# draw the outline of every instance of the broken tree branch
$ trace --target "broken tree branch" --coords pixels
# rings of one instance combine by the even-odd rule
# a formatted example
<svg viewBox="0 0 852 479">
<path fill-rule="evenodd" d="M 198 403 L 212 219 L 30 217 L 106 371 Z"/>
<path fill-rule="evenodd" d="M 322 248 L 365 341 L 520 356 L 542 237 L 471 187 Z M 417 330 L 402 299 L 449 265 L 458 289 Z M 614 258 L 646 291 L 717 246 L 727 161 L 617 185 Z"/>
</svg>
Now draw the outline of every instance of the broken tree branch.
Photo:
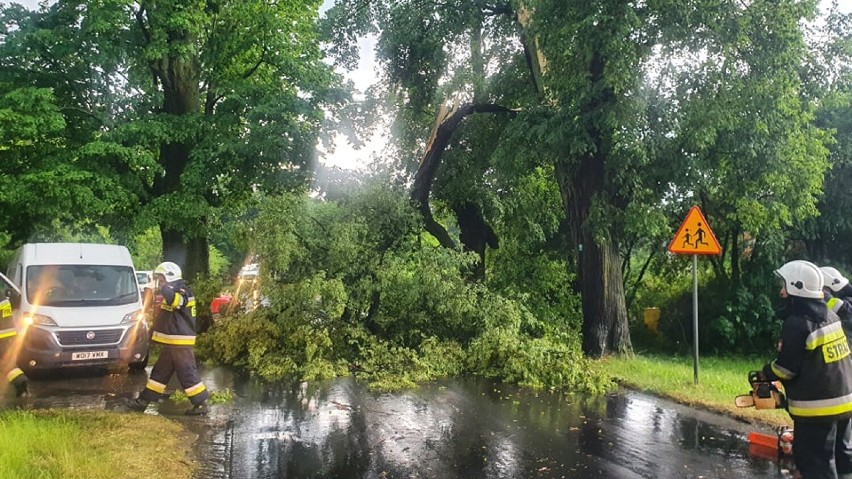
<svg viewBox="0 0 852 479">
<path fill-rule="evenodd" d="M 470 103 L 459 106 L 455 100 L 451 106 L 446 104 L 442 107 L 427 143 L 425 152 L 415 177 L 414 183 L 411 194 L 411 199 L 423 216 L 425 229 L 439 240 L 441 245 L 448 248 L 455 249 L 456 245 L 445 228 L 434 219 L 430 208 L 429 199 L 434 178 L 441 161 L 442 156 L 453 135 L 467 116 L 478 113 L 503 113 L 515 115 L 517 111 L 498 104 L 476 104 Z"/>
</svg>

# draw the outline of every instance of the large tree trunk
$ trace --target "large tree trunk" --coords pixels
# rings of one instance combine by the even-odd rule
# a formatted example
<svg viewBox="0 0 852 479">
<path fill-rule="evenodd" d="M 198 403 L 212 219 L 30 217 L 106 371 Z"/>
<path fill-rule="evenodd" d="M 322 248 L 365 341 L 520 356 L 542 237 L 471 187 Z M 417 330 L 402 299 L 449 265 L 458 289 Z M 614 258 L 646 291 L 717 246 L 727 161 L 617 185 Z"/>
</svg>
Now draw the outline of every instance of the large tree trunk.
<svg viewBox="0 0 852 479">
<path fill-rule="evenodd" d="M 629 329 L 617 235 L 612 227 L 606 227 L 607 231 L 599 233 L 589 220 L 591 206 L 603 185 L 603 163 L 595 154 L 585 158 L 579 172 L 562 162 L 557 164 L 556 174 L 575 245 L 578 250 L 578 276 L 583 308 L 583 351 L 588 356 L 598 358 L 610 352 L 629 355 L 633 352 Z"/>
<path fill-rule="evenodd" d="M 583 350 L 587 356 L 600 357 L 610 352 L 630 355 L 633 351 L 629 331 L 621 263 L 618 250 L 618 239 L 614 225 L 590 225 L 590 211 L 594 201 L 610 204 L 617 200 L 617 195 L 608 190 L 605 177 L 607 157 L 610 150 L 611 134 L 605 125 L 597 125 L 593 121 L 587 125 L 588 136 L 595 144 L 591 152 L 571 162 L 567 156 L 557 161 L 555 171 L 572 237 L 578 253 L 578 276 L 583 307 Z M 540 48 L 538 37 L 529 38 L 526 31 L 534 13 L 519 2 L 516 17 L 521 27 L 521 36 L 532 81 L 540 97 L 546 98 L 547 59 Z M 596 94 L 583 100 L 582 111 L 591 118 L 598 109 L 611 106 L 618 98 L 604 79 L 605 60 L 598 51 L 589 60 L 589 80 L 598 86 L 589 89 Z"/>
<path fill-rule="evenodd" d="M 208 239 L 204 236 L 196 236 L 187 240 L 187 255 L 184 272 L 184 276 L 192 281 L 200 275 L 205 277 L 209 275 L 209 246 Z"/>
<path fill-rule="evenodd" d="M 162 88 L 163 102 L 159 112 L 166 115 L 189 116 L 198 114 L 200 110 L 200 63 L 197 57 L 185 51 L 191 50 L 185 46 L 195 44 L 195 38 L 187 31 L 178 28 L 168 33 L 169 52 L 150 63 L 151 72 Z M 182 268 L 184 278 L 192 280 L 199 274 L 207 275 L 209 271 L 208 245 L 205 231 L 206 217 L 187 218 L 183 211 L 175 212 L 175 216 L 160 218 L 160 228 L 163 240 L 163 256 L 165 260 L 175 262 Z M 182 189 L 181 176 L 187 168 L 195 142 L 192 134 L 184 134 L 181 139 L 161 144 L 159 161 L 164 170 L 164 176 L 155 178 L 153 191 L 155 198 L 177 193 Z M 161 16 L 168 16 L 169 8 L 148 12 L 148 23 L 167 20 Z M 181 224 L 175 224 L 174 217 L 179 217 Z M 180 209 L 181 205 L 173 203 L 172 208 Z M 140 22 L 146 22 L 142 17 L 137 16 Z"/>
<path fill-rule="evenodd" d="M 191 281 L 195 279 L 199 275 L 207 276 L 209 269 L 209 245 L 206 237 L 186 238 L 183 232 L 170 229 L 161 228 L 161 233 L 163 241 L 163 255 L 164 261 L 170 261 L 176 263 L 181 267 L 184 278 Z"/>
<path fill-rule="evenodd" d="M 179 265 L 183 269 L 186 262 L 187 255 L 186 252 L 186 246 L 183 238 L 183 234 L 179 231 L 162 227 L 160 228 L 163 245 L 163 260 L 173 262 Z"/>
</svg>

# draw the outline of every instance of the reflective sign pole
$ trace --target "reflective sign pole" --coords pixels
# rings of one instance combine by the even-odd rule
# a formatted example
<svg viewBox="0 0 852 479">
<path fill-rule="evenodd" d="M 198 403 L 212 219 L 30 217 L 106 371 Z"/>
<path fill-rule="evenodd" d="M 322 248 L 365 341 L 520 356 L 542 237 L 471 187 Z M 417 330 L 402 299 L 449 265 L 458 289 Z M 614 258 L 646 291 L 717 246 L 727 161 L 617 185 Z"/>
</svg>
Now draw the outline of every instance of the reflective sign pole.
<svg viewBox="0 0 852 479">
<path fill-rule="evenodd" d="M 699 346 L 698 335 L 698 291 L 697 268 L 697 255 L 693 255 L 693 266 L 692 270 L 693 274 L 693 319 L 694 353 L 694 384 L 698 386 L 699 380 L 698 381 L 699 374 L 699 354 L 698 350 Z"/>
</svg>

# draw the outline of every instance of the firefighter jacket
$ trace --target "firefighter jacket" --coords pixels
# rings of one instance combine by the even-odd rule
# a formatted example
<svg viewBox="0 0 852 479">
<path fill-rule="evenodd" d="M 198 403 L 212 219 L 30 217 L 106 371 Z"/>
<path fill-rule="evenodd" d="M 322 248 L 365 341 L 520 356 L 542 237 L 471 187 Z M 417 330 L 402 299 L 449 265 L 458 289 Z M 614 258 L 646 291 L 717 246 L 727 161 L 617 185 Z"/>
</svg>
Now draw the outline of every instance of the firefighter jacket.
<svg viewBox="0 0 852 479">
<path fill-rule="evenodd" d="M 0 340 L 13 337 L 17 335 L 17 331 L 13 319 L 13 313 L 11 304 L 8 299 L 0 300 Z"/>
<path fill-rule="evenodd" d="M 830 311 L 822 300 L 791 297 L 787 315 L 783 324 L 776 359 L 763 367 L 763 373 L 768 380 L 782 380 L 788 401 L 788 412 L 794 421 L 827 422 L 852 417 L 852 358 L 847 340 L 838 316 Z"/>
<path fill-rule="evenodd" d="M 195 319 L 196 305 L 196 300 L 182 279 L 163 285 L 160 291 L 163 299 L 155 321 L 151 340 L 157 343 L 173 346 L 191 346 L 195 344 L 196 334 L 196 323 Z"/>
<path fill-rule="evenodd" d="M 838 315 L 848 340 L 852 342 L 852 297 L 849 296 L 848 292 L 845 287 L 844 289 L 838 292 L 833 297 L 826 293 L 826 304 L 831 311 Z"/>
</svg>

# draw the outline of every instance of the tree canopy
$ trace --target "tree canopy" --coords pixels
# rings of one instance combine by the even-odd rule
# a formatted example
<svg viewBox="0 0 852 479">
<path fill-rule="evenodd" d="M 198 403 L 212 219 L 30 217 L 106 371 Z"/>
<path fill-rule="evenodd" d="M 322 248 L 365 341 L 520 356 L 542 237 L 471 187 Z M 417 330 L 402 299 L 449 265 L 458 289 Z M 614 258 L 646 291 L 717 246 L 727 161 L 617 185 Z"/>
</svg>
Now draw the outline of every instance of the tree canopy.
<svg viewBox="0 0 852 479">
<path fill-rule="evenodd" d="M 3 161 L 3 178 L 14 178 L 14 188 L 57 197 L 38 212 L 26 207 L 27 195 L 4 195 L 8 211 L 25 211 L 36 220 L 43 214 L 71 221 L 94 218 L 131 232 L 157 225 L 162 233 L 166 257 L 187 265 L 190 275 L 207 271 L 206 245 L 221 207 L 244 200 L 252 191 L 285 191 L 309 187 L 316 142 L 325 109 L 341 103 L 347 98 L 330 68 L 322 60 L 317 27 L 318 1 L 200 1 L 171 3 L 117 0 L 113 1 L 58 1 L 32 13 L 12 4 L 0 10 L 0 22 L 3 26 L 0 48 L 0 78 L 5 110 L 19 117 L 4 117 L 19 129 L 3 129 L 8 138 L 2 153 L 17 161 Z M 18 242 L 33 234 L 20 224 L 9 226 Z M 31 225 L 39 224 L 16 215 L 9 215 Z"/>
<path fill-rule="evenodd" d="M 731 276 L 736 290 L 741 263 L 740 243 L 746 238 L 766 238 L 817 213 L 831 134 L 812 121 L 819 102 L 807 95 L 801 70 L 809 54 L 802 23 L 815 17 L 816 2 L 654 2 L 647 4 L 599 1 L 568 5 L 555 1 L 431 3 L 339 1 L 327 20 L 340 45 L 356 33 L 379 32 L 377 52 L 383 66 L 386 97 L 393 99 L 403 134 L 398 141 L 425 147 L 425 156 L 402 155 L 403 163 L 433 168 L 434 188 L 417 192 L 428 230 L 443 238 L 440 228 L 430 227 L 432 208 L 422 199 L 431 194 L 452 212 L 466 247 L 480 252 L 499 243 L 499 231 L 490 242 L 480 240 L 501 218 L 497 191 L 510 190 L 516 179 L 548 169 L 560 191 L 567 242 L 561 242 L 562 257 L 576 264 L 577 288 L 584 302 L 584 348 L 590 355 L 631 351 L 627 323 L 624 270 L 637 241 L 646 249 L 660 246 L 652 241 L 664 229 L 660 223 L 679 209 L 698 202 L 720 224 L 730 250 L 729 267 L 720 265 L 716 273 Z M 439 115 L 427 142 L 430 120 L 450 99 L 469 101 L 469 111 L 494 111 L 498 106 L 518 113 L 500 122 L 469 121 L 459 127 L 452 116 Z M 440 170 L 429 164 L 436 148 L 444 155 Z"/>
</svg>

